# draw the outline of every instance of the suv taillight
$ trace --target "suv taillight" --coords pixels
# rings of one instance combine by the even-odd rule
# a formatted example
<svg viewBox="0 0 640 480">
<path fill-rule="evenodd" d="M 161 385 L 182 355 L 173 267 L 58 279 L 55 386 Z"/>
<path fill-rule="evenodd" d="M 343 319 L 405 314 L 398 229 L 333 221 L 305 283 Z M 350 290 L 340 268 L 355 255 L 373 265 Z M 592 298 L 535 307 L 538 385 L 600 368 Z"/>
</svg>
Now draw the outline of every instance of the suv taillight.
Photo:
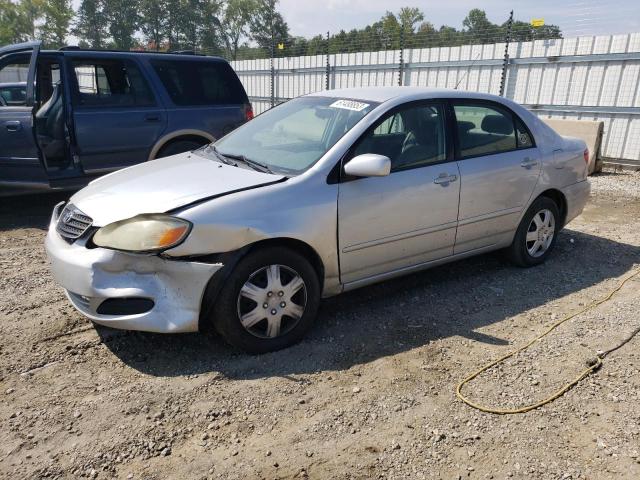
<svg viewBox="0 0 640 480">
<path fill-rule="evenodd" d="M 584 157 L 584 160 L 587 165 L 589 162 L 589 150 L 590 149 L 586 148 L 583 153 Z"/>
<path fill-rule="evenodd" d="M 245 105 L 245 117 L 246 121 L 252 120 L 254 117 L 254 113 L 252 107 L 253 106 L 249 103 Z"/>
</svg>

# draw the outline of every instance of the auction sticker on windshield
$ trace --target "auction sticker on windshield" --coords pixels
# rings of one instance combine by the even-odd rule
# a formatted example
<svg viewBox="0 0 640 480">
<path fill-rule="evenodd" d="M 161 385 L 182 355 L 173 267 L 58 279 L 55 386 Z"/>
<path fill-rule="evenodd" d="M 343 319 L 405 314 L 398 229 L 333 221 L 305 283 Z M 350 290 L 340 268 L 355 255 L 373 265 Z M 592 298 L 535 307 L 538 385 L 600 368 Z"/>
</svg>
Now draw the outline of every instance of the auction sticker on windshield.
<svg viewBox="0 0 640 480">
<path fill-rule="evenodd" d="M 369 106 L 369 104 L 351 100 L 347 100 L 341 99 L 343 100 L 338 100 L 330 105 L 330 107 L 337 108 L 345 109 L 354 111 L 358 111 L 358 112 L 363 110 Z"/>
</svg>

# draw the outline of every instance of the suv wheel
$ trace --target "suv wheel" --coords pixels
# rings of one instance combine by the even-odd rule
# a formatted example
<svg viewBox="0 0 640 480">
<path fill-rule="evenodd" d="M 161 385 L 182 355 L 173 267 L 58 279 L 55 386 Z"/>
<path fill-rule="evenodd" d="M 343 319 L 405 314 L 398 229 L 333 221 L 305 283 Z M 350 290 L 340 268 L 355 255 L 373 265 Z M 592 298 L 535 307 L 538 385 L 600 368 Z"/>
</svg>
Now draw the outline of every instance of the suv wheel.
<svg viewBox="0 0 640 480">
<path fill-rule="evenodd" d="M 229 343 L 250 353 L 263 353 L 281 349 L 298 342 L 311 327 L 316 316 L 320 298 L 320 284 L 315 270 L 305 258 L 296 252 L 281 247 L 271 247 L 251 252 L 238 263 L 219 295 L 212 313 L 214 327 Z"/>
<path fill-rule="evenodd" d="M 543 263 L 551 252 L 555 244 L 560 226 L 559 224 L 560 218 L 558 208 L 554 201 L 546 197 L 540 197 L 534 201 L 525 214 L 519 226 L 512 244 L 509 249 L 509 255 L 513 262 L 522 267 L 530 267 Z"/>
</svg>

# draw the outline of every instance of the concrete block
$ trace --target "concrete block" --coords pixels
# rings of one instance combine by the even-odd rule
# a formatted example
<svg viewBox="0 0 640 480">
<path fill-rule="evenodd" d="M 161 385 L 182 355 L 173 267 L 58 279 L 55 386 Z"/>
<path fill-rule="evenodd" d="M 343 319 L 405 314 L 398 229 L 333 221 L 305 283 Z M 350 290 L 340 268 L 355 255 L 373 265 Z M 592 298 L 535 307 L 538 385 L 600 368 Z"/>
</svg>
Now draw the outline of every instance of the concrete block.
<svg viewBox="0 0 640 480">
<path fill-rule="evenodd" d="M 574 120 L 550 118 L 546 119 L 542 120 L 561 135 L 579 138 L 585 141 L 589 150 L 589 156 L 588 173 L 591 174 L 602 170 L 602 162 L 600 150 L 601 146 L 604 128 L 604 122 L 600 121 L 582 120 Z"/>
</svg>

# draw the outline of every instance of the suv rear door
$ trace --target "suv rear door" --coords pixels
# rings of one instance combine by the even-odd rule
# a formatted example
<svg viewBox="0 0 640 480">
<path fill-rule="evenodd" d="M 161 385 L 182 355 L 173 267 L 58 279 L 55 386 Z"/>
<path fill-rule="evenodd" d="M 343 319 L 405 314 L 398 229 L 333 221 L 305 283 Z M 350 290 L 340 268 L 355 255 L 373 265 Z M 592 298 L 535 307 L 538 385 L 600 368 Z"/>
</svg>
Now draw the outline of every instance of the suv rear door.
<svg viewBox="0 0 640 480">
<path fill-rule="evenodd" d="M 166 113 L 164 108 L 158 101 L 150 83 L 145 76 L 144 70 L 133 55 L 93 54 L 86 52 L 67 54 L 68 69 L 71 73 L 71 85 L 74 123 L 78 156 L 85 172 L 90 174 L 102 173 L 146 161 L 151 147 L 162 134 L 166 127 Z"/>
<path fill-rule="evenodd" d="M 0 102 L 0 183 L 31 182 L 41 182 L 46 181 L 45 171 L 40 162 L 38 149 L 33 132 L 33 116 L 35 76 L 36 65 L 40 47 L 40 42 L 29 42 L 0 48 L 0 83 L 11 84 L 18 86 L 24 84 L 24 97 L 19 95 L 9 101 L 5 100 Z"/>
</svg>

